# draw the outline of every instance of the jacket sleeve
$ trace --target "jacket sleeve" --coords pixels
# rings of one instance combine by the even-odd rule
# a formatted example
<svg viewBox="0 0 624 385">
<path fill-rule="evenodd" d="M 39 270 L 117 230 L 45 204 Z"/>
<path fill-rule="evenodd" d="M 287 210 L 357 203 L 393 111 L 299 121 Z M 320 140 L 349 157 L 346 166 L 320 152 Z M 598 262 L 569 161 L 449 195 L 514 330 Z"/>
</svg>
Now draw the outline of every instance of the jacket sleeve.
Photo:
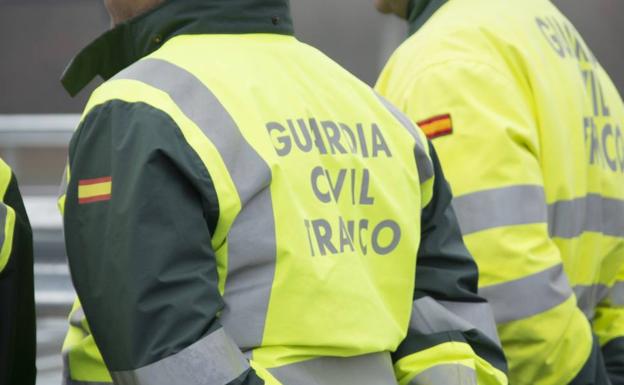
<svg viewBox="0 0 624 385">
<path fill-rule="evenodd" d="M 436 153 L 430 145 L 430 152 L 435 174 L 431 199 L 422 212 L 421 244 L 418 253 L 413 311 L 407 336 L 393 356 L 398 380 L 401 385 L 445 384 L 449 385 L 470 384 L 507 384 L 507 366 L 498 338 L 492 312 L 487 302 L 477 295 L 478 268 L 464 245 L 451 202 L 451 192 L 442 172 Z"/>
<path fill-rule="evenodd" d="M 459 59 L 446 61 L 425 68 L 407 84 L 403 94 L 385 89 L 383 78 L 379 87 L 415 121 L 426 122 L 437 116 L 450 117 L 445 132 L 433 141 L 455 194 L 453 203 L 466 244 L 479 266 L 480 274 L 479 291 L 491 304 L 509 366 L 509 382 L 518 385 L 605 384 L 605 370 L 600 351 L 593 340 L 589 321 L 578 308 L 564 271 L 560 251 L 548 234 L 547 209 L 540 163 L 540 145 L 529 93 L 522 85 L 515 83 L 510 75 L 488 64 Z M 440 135 L 439 127 L 433 126 L 431 134 Z"/>
<path fill-rule="evenodd" d="M 164 112 L 144 103 L 113 100 L 94 107 L 85 117 L 70 144 L 69 164 L 70 174 L 66 196 L 62 199 L 67 249 L 72 278 L 92 334 L 114 382 L 119 385 L 165 384 L 196 385 L 209 383 L 217 385 L 262 384 L 236 344 L 220 325 L 219 314 L 223 308 L 215 255 L 211 239 L 219 214 L 219 208 L 211 177 L 172 119 Z"/>
<path fill-rule="evenodd" d="M 609 377 L 613 385 L 624 385 L 624 269 L 620 269 L 617 279 L 611 287 L 608 297 L 599 304 L 597 308 L 593 323 L 593 329 L 599 340 L 602 350 Z"/>
<path fill-rule="evenodd" d="M 35 359 L 36 346 L 33 265 L 32 232 L 15 177 L 7 165 L 0 160 L 0 226 L 0 385 L 22 384 L 27 385 L 34 385 L 36 376 Z"/>
</svg>

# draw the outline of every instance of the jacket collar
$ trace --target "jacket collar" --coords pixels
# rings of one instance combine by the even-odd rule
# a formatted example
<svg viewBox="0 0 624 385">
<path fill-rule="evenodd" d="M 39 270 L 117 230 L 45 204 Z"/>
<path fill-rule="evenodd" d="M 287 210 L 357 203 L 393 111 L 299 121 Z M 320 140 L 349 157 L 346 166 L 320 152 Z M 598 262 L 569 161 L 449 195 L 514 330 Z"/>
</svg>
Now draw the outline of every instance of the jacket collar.
<svg viewBox="0 0 624 385">
<path fill-rule="evenodd" d="M 445 4 L 448 0 L 409 0 L 408 11 L 409 35 L 411 35 L 421 28 L 425 23 L 441 6 Z"/>
<path fill-rule="evenodd" d="M 62 75 L 61 82 L 70 95 L 75 96 L 98 75 L 106 81 L 123 69 L 159 48 L 163 43 L 175 36 L 183 34 L 206 34 L 271 33 L 293 35 L 293 29 L 288 0 L 166 0 L 163 4 L 133 19 L 123 23 L 103 34 L 75 56 Z"/>
</svg>

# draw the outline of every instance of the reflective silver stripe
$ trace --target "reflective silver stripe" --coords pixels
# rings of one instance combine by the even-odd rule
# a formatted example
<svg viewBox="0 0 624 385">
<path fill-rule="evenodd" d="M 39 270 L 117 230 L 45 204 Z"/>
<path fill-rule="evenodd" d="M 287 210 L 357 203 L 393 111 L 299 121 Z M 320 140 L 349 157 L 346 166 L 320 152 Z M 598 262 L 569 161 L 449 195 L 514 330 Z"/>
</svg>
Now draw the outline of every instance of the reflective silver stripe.
<svg viewBox="0 0 624 385">
<path fill-rule="evenodd" d="M 85 316 L 84 311 L 82 307 L 78 307 L 77 309 L 73 311 L 71 315 L 69 320 L 71 325 L 77 327 L 82 327 L 82 322 L 85 318 Z"/>
<path fill-rule="evenodd" d="M 68 167 L 67 165 L 64 169 L 64 170 L 61 183 L 59 187 L 59 191 L 58 196 L 59 198 L 65 195 L 66 195 L 68 186 Z"/>
<path fill-rule="evenodd" d="M 520 279 L 499 284 L 480 288 L 478 293 L 488 300 L 492 308 L 497 323 L 503 323 L 526 318 L 542 313 L 562 303 L 569 298 L 572 292 L 561 263 L 553 267 L 532 275 Z"/>
<path fill-rule="evenodd" d="M 86 317 L 84 313 L 84 311 L 82 307 L 78 307 L 70 316 L 70 317 L 69 321 L 70 325 L 81 329 L 85 334 L 90 334 L 89 330 L 87 330 L 83 324 L 83 320 L 84 321 Z"/>
<path fill-rule="evenodd" d="M 171 63 L 157 59 L 144 59 L 118 74 L 115 79 L 131 79 L 140 81 L 166 92 L 189 119 L 197 125 L 216 147 L 221 156 L 237 190 L 243 208 L 234 222 L 228 236 L 228 271 L 224 295 L 225 307 L 221 316 L 221 324 L 242 349 L 246 350 L 261 345 L 276 261 L 276 245 L 274 216 L 270 188 L 271 172 L 267 164 L 244 138 L 233 119 L 216 97 L 199 79 L 189 72 Z"/>
<path fill-rule="evenodd" d="M 247 207 L 236 219 L 229 234 L 228 245 L 228 274 L 225 287 L 224 299 L 226 306 L 221 316 L 221 322 L 229 333 L 233 335 L 243 350 L 248 350 L 261 345 L 275 270 L 276 247 L 275 226 L 270 192 L 268 188 L 260 193 L 249 203 Z"/>
<path fill-rule="evenodd" d="M 596 194 L 590 194 L 584 197 L 566 201 L 556 202 L 548 206 L 549 228 L 549 232 L 553 237 L 568 238 L 576 238 L 584 232 L 596 232 L 611 236 L 624 237 L 624 200 L 606 198 Z"/>
<path fill-rule="evenodd" d="M 463 235 L 469 234 L 488 229 L 505 226 L 539 223 L 545 223 L 547 219 L 547 211 L 543 187 L 536 185 L 518 185 L 506 187 L 480 191 L 453 198 L 453 203 Z"/>
<path fill-rule="evenodd" d="M 445 301 L 437 301 L 432 298 L 427 296 L 414 301 L 412 314 L 409 327 L 421 334 L 430 334 L 454 330 L 465 332 L 470 330 L 477 329 L 483 333 L 493 341 L 500 344 L 492 311 L 488 303 L 464 303 Z"/>
<path fill-rule="evenodd" d="M 106 382 L 80 381 L 71 379 L 70 370 L 69 360 L 69 356 L 68 352 L 62 352 L 63 362 L 63 374 L 62 385 L 111 385 L 113 382 Z"/>
<path fill-rule="evenodd" d="M 577 299 L 577 305 L 590 320 L 592 320 L 595 314 L 595 309 L 599 302 L 608 296 L 609 292 L 609 288 L 605 285 L 598 284 L 594 285 L 574 285 L 573 290 Z"/>
<path fill-rule="evenodd" d="M 466 366 L 458 364 L 441 364 L 428 369 L 420 373 L 409 382 L 409 385 L 477 385 L 477 379 L 475 370 Z"/>
<path fill-rule="evenodd" d="M 388 352 L 343 358 L 337 357 L 324 357 L 270 369 L 269 372 L 284 385 L 397 385 L 391 358 Z"/>
<path fill-rule="evenodd" d="M 194 344 L 173 355 L 154 363 L 135 370 L 111 372 L 111 375 L 116 385 L 170 385 L 174 384 L 195 385 L 226 385 L 240 376 L 249 368 L 248 362 L 242 354 L 237 346 L 222 329 L 218 329 Z"/>
<path fill-rule="evenodd" d="M 617 281 L 611 288 L 608 296 L 610 301 L 613 305 L 620 306 L 624 306 L 624 282 L 622 281 Z"/>
<path fill-rule="evenodd" d="M 554 237 L 565 238 L 572 238 L 577 237 L 584 232 L 597 232 L 607 235 L 624 237 L 624 200 L 607 198 L 594 194 L 590 194 L 585 197 L 563 201 L 558 201 L 546 206 L 543 187 L 535 185 L 518 185 L 481 191 L 460 196 L 454 198 L 453 203 L 456 212 L 464 235 L 488 229 L 505 226 L 547 222 L 549 227 L 549 234 Z"/>
<path fill-rule="evenodd" d="M 413 122 L 384 97 L 377 95 L 379 99 L 384 105 L 393 115 L 408 131 L 414 138 L 416 142 L 416 147 L 415 152 L 417 167 L 419 175 L 420 183 L 424 183 L 434 176 L 434 170 L 432 162 L 428 155 L 425 147 L 429 143 L 423 143 L 420 136 L 418 135 L 416 126 Z"/>
</svg>

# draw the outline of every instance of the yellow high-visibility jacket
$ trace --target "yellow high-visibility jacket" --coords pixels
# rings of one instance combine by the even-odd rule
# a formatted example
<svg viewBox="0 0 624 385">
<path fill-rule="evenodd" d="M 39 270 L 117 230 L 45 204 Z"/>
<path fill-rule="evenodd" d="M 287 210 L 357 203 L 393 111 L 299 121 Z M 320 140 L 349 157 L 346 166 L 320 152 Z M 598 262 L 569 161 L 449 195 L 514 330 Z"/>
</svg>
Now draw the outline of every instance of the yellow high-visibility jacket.
<svg viewBox="0 0 624 385">
<path fill-rule="evenodd" d="M 489 305 L 477 295 L 477 268 L 462 242 L 448 189 L 437 160 L 424 135 L 399 111 L 323 54 L 293 38 L 287 0 L 170 0 L 148 13 L 106 33 L 78 55 L 63 79 L 67 88 L 75 93 L 97 73 L 109 79 L 93 93 L 70 145 L 66 192 L 61 200 L 69 264 L 79 300 L 70 316 L 71 326 L 64 345 L 65 384 L 172 385 L 402 385 L 459 378 L 466 384 L 505 385 L 506 365 Z"/>
<path fill-rule="evenodd" d="M 571 23 L 547 0 L 502 1 L 496 0 L 452 0 L 445 2 L 412 2 L 412 30 L 422 27 L 402 45 L 390 59 L 378 81 L 377 90 L 401 108 L 432 139 L 454 193 L 454 204 L 467 245 L 480 266 L 480 292 L 491 302 L 510 369 L 511 385 L 550 385 L 607 383 L 605 365 L 613 384 L 624 384 L 624 108 L 616 88 Z"/>
<path fill-rule="evenodd" d="M 36 351 L 35 307 L 34 294 L 32 232 L 15 175 L 6 163 L 0 158 L 0 385 L 34 385 L 36 381 L 36 369 L 35 365 Z"/>
</svg>

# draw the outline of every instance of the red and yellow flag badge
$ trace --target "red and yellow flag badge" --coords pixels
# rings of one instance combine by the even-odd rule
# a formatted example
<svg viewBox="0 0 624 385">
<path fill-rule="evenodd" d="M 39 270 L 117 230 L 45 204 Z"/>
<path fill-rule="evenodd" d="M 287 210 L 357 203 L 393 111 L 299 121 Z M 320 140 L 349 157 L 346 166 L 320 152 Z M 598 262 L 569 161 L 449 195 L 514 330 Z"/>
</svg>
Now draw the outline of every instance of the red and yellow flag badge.
<svg viewBox="0 0 624 385">
<path fill-rule="evenodd" d="M 106 201 L 111 199 L 112 187 L 112 177 L 103 177 L 101 178 L 79 180 L 78 193 L 79 204 L 84 204 L 102 201 Z"/>
<path fill-rule="evenodd" d="M 440 115 L 421 121 L 417 123 L 418 125 L 429 139 L 433 139 L 439 137 L 447 135 L 452 134 L 453 130 L 452 120 L 450 114 L 443 114 L 445 115 Z"/>
</svg>

